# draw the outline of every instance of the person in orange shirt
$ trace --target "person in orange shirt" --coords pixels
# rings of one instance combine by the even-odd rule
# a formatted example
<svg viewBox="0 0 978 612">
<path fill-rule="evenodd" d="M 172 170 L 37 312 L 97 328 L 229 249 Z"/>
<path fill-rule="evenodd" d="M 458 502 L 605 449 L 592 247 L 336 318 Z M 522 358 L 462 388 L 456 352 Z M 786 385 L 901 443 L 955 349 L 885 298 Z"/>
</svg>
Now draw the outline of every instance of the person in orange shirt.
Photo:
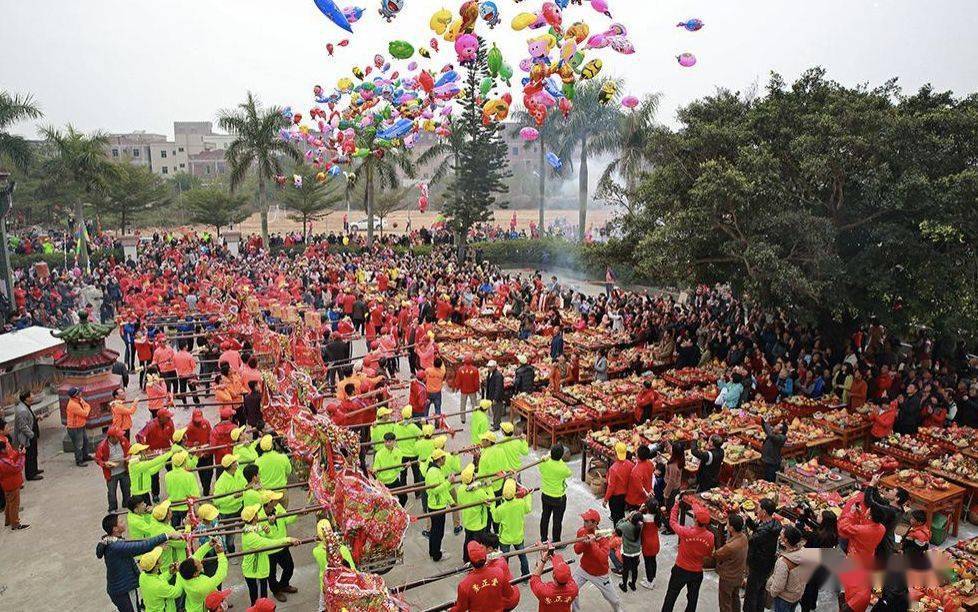
<svg viewBox="0 0 978 612">
<path fill-rule="evenodd" d="M 132 427 L 132 416 L 136 413 L 138 400 L 133 400 L 130 404 L 126 404 L 126 393 L 124 388 L 120 387 L 113 391 L 113 399 L 109 405 L 112 416 L 112 426 L 117 428 L 124 433 L 125 439 L 130 441 L 130 431 Z"/>
<path fill-rule="evenodd" d="M 432 365 L 425 369 L 426 379 L 425 381 L 428 394 L 428 404 L 434 408 L 435 415 L 441 415 L 442 397 L 442 391 L 446 374 L 446 370 L 441 357 L 435 357 Z"/>
<path fill-rule="evenodd" d="M 148 409 L 153 419 L 158 411 L 174 401 L 171 394 L 168 390 L 155 365 L 151 365 L 148 370 L 145 389 L 148 402 Z"/>
<path fill-rule="evenodd" d="M 194 356 L 188 349 L 187 344 L 182 344 L 179 350 L 173 354 L 173 361 L 178 381 L 178 389 L 183 405 L 187 405 L 187 398 L 188 390 L 192 394 L 195 405 L 199 405 L 200 402 L 197 393 L 197 386 L 195 381 L 197 373 L 198 362 Z"/>
<path fill-rule="evenodd" d="M 247 387 L 250 381 L 255 380 L 260 391 L 263 386 L 262 375 L 258 368 L 258 361 L 256 357 L 252 356 L 247 360 L 249 361 L 239 369 L 239 373 L 243 385 Z"/>
<path fill-rule="evenodd" d="M 87 466 L 87 462 L 93 459 L 90 453 L 90 444 L 86 429 L 87 421 L 91 411 L 91 406 L 82 398 L 78 387 L 71 387 L 68 391 L 68 399 L 66 407 L 66 426 L 68 435 L 72 442 L 75 456 L 76 466 L 82 467 Z"/>
<path fill-rule="evenodd" d="M 172 347 L 166 342 L 165 338 L 162 334 L 157 337 L 157 346 L 153 354 L 153 364 L 156 365 L 166 383 L 168 390 L 172 393 L 177 392 L 177 376 L 173 358 L 175 353 Z"/>
</svg>

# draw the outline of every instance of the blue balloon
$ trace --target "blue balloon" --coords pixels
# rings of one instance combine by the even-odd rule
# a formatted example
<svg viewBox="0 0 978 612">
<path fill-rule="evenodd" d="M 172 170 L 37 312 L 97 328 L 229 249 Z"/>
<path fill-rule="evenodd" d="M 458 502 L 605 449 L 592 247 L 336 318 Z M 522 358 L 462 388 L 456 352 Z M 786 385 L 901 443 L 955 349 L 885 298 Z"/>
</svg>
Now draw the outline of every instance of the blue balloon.
<svg viewBox="0 0 978 612">
<path fill-rule="evenodd" d="M 314 3 L 321 12 L 334 23 L 343 29 L 351 33 L 353 32 L 349 22 L 343 11 L 338 8 L 333 0 L 314 0 Z"/>
<path fill-rule="evenodd" d="M 569 3 L 569 0 L 555 0 L 555 2 L 560 9 L 562 10 L 566 9 Z"/>
<path fill-rule="evenodd" d="M 377 132 L 377 138 L 388 140 L 402 137 L 409 133 L 413 127 L 413 120 L 402 118 L 396 121 L 393 125 L 389 127 Z"/>
<path fill-rule="evenodd" d="M 546 91 L 552 96 L 557 99 L 564 97 L 562 90 L 552 79 L 552 77 L 543 80 L 543 84 Z"/>
<path fill-rule="evenodd" d="M 443 75 L 435 84 L 434 87 L 440 87 L 450 82 L 455 82 L 458 78 L 458 73 L 453 70 L 450 70 Z"/>
<path fill-rule="evenodd" d="M 703 21 L 697 18 L 693 18 L 685 22 L 681 22 L 677 24 L 677 27 L 681 27 L 686 29 L 688 31 L 694 32 L 699 30 L 705 25 Z"/>
<path fill-rule="evenodd" d="M 553 168 L 556 172 L 560 172 L 562 168 L 562 163 L 559 157 L 555 153 L 548 151 L 545 156 L 546 160 Z"/>
<path fill-rule="evenodd" d="M 341 168 L 337 165 L 332 165 L 328 171 L 328 174 L 333 177 L 338 176 L 341 172 Z"/>
</svg>

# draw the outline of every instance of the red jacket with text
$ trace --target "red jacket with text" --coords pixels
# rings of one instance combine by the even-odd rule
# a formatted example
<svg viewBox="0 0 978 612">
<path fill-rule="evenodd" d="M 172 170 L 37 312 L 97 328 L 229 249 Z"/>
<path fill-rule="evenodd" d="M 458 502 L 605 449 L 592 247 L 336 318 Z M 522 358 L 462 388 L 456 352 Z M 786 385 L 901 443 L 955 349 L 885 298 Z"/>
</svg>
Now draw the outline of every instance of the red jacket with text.
<svg viewBox="0 0 978 612">
<path fill-rule="evenodd" d="M 502 612 L 511 607 L 515 607 L 515 604 L 509 604 L 513 599 L 515 590 L 505 578 L 502 572 L 496 567 L 488 565 L 481 568 L 473 569 L 459 584 L 457 588 L 457 597 L 455 605 L 451 608 L 451 612 Z"/>
</svg>

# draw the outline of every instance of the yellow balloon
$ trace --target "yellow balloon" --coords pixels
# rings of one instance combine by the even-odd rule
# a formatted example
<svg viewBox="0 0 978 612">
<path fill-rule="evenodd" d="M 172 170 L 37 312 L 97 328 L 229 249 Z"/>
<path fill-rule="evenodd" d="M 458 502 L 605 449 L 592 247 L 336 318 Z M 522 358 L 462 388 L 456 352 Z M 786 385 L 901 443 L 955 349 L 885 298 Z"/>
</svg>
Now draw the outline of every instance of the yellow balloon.
<svg viewBox="0 0 978 612">
<path fill-rule="evenodd" d="M 342 77 L 337 82 L 337 89 L 344 91 L 349 91 L 353 86 L 352 80 L 346 77 Z"/>
<path fill-rule="evenodd" d="M 577 50 L 577 46 L 574 39 L 567 39 L 564 43 L 561 49 L 561 58 L 565 61 L 569 61 L 573 57 Z"/>
<path fill-rule="evenodd" d="M 511 23 L 511 28 L 517 31 L 525 29 L 537 20 L 537 16 L 532 13 L 524 13 L 526 12 L 517 14 L 512 20 Z"/>
<path fill-rule="evenodd" d="M 463 21 L 461 19 L 457 19 L 451 23 L 443 35 L 443 39 L 449 42 L 454 42 L 456 39 L 462 32 Z"/>
<path fill-rule="evenodd" d="M 435 33 L 440 35 L 445 33 L 452 18 L 452 12 L 445 8 L 442 8 L 433 14 L 429 22 L 429 26 Z"/>
</svg>

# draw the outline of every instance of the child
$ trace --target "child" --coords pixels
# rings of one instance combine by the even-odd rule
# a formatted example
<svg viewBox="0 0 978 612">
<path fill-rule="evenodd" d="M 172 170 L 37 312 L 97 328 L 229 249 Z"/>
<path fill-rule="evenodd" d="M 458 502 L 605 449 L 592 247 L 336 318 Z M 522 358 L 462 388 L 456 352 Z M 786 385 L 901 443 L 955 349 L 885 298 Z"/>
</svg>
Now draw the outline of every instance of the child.
<svg viewBox="0 0 978 612">
<path fill-rule="evenodd" d="M 657 508 L 665 506 L 665 498 L 664 494 L 665 486 L 665 464 L 658 462 L 655 467 L 653 478 L 653 493 Z"/>
<path fill-rule="evenodd" d="M 646 577 L 639 583 L 643 588 L 652 589 L 652 583 L 655 577 L 657 568 L 656 558 L 660 548 L 659 531 L 662 520 L 660 509 L 662 507 L 660 503 L 656 503 L 654 507 L 650 507 L 650 503 L 648 502 L 638 511 L 642 512 L 641 550 L 644 561 Z"/>
<path fill-rule="evenodd" d="M 619 587 L 624 593 L 630 587 L 632 591 L 636 590 L 639 562 L 643 552 L 642 547 L 642 541 L 643 515 L 638 511 L 632 511 L 616 524 L 616 530 L 621 533 L 622 547 L 622 581 Z"/>
</svg>

